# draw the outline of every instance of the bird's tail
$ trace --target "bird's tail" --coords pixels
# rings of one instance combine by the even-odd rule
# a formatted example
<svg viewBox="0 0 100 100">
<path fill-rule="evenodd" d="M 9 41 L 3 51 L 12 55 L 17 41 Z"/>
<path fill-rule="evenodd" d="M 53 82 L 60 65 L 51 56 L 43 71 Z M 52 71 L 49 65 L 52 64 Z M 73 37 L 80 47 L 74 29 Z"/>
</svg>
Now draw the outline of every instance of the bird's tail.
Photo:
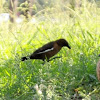
<svg viewBox="0 0 100 100">
<path fill-rule="evenodd" d="M 27 57 L 23 57 L 22 56 L 21 61 L 23 61 L 27 60 Z"/>
</svg>

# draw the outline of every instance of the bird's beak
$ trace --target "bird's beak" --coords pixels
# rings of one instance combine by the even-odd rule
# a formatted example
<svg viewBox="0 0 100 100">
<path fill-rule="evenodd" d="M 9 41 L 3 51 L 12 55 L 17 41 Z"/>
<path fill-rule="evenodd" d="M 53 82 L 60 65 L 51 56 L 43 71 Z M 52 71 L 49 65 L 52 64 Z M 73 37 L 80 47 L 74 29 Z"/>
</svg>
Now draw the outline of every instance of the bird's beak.
<svg viewBox="0 0 100 100">
<path fill-rule="evenodd" d="M 72 47 L 68 46 L 69 49 L 72 49 L 70 48 Z"/>
</svg>

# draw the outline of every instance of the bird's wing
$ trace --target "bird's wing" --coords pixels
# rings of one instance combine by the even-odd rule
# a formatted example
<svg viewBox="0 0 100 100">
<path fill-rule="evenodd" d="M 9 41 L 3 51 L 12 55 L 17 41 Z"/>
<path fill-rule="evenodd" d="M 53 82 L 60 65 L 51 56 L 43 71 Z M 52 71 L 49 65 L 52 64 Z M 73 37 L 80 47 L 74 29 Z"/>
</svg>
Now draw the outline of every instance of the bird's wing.
<svg viewBox="0 0 100 100">
<path fill-rule="evenodd" d="M 47 44 L 38 49 L 33 53 L 35 54 L 41 54 L 54 50 L 54 42 L 51 42 Z"/>
</svg>

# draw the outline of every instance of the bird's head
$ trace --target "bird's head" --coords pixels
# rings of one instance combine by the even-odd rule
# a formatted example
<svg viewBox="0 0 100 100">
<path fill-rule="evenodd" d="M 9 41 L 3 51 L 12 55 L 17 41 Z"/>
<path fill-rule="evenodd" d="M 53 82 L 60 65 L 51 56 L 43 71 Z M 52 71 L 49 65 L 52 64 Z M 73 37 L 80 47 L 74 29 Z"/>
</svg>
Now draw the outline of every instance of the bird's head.
<svg viewBox="0 0 100 100">
<path fill-rule="evenodd" d="M 65 46 L 69 48 L 70 49 L 72 48 L 70 47 L 68 42 L 64 39 L 60 39 L 56 41 L 59 46 L 64 47 Z"/>
<path fill-rule="evenodd" d="M 97 56 L 100 57 L 100 54 Z"/>
</svg>

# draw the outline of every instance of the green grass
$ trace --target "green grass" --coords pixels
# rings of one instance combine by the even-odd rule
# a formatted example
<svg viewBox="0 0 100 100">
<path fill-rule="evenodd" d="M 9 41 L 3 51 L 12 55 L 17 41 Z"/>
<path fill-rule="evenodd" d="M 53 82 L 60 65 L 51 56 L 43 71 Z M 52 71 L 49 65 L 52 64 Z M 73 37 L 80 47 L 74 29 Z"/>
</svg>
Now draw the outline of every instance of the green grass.
<svg viewBox="0 0 100 100">
<path fill-rule="evenodd" d="M 71 9 L 66 8 L 71 13 L 60 11 L 60 7 L 57 11 L 57 8 L 49 10 L 53 13 L 48 14 L 50 13 L 48 9 L 44 15 L 41 14 L 37 16 L 36 15 L 37 23 L 33 24 L 30 22 L 24 22 L 19 25 L 19 24 L 2 23 L 0 27 L 0 99 L 3 100 L 70 100 L 71 98 L 75 99 L 75 94 L 77 99 L 78 98 L 82 98 L 85 100 L 99 100 L 100 98 L 100 84 L 97 79 L 96 72 L 96 64 L 99 58 L 98 59 L 98 55 L 100 52 L 100 38 L 99 40 L 100 34 L 99 30 L 100 28 L 100 15 L 99 11 L 100 9 L 95 7 L 96 6 L 92 5 L 85 8 L 81 8 L 82 12 L 80 14 L 79 10 L 74 11 Z M 30 54 L 39 47 L 46 43 L 60 38 L 65 38 L 69 43 L 72 49 L 68 50 L 67 48 L 63 48 L 57 55 L 58 56 L 62 56 L 62 58 L 56 59 L 49 62 L 46 62 L 43 66 L 42 63 L 44 62 L 37 60 L 29 60 L 22 62 L 20 60 L 22 56 L 26 56 Z M 42 21 L 38 19 L 42 16 L 44 16 L 46 20 Z M 73 17 L 69 17 L 70 13 L 74 16 Z"/>
</svg>

